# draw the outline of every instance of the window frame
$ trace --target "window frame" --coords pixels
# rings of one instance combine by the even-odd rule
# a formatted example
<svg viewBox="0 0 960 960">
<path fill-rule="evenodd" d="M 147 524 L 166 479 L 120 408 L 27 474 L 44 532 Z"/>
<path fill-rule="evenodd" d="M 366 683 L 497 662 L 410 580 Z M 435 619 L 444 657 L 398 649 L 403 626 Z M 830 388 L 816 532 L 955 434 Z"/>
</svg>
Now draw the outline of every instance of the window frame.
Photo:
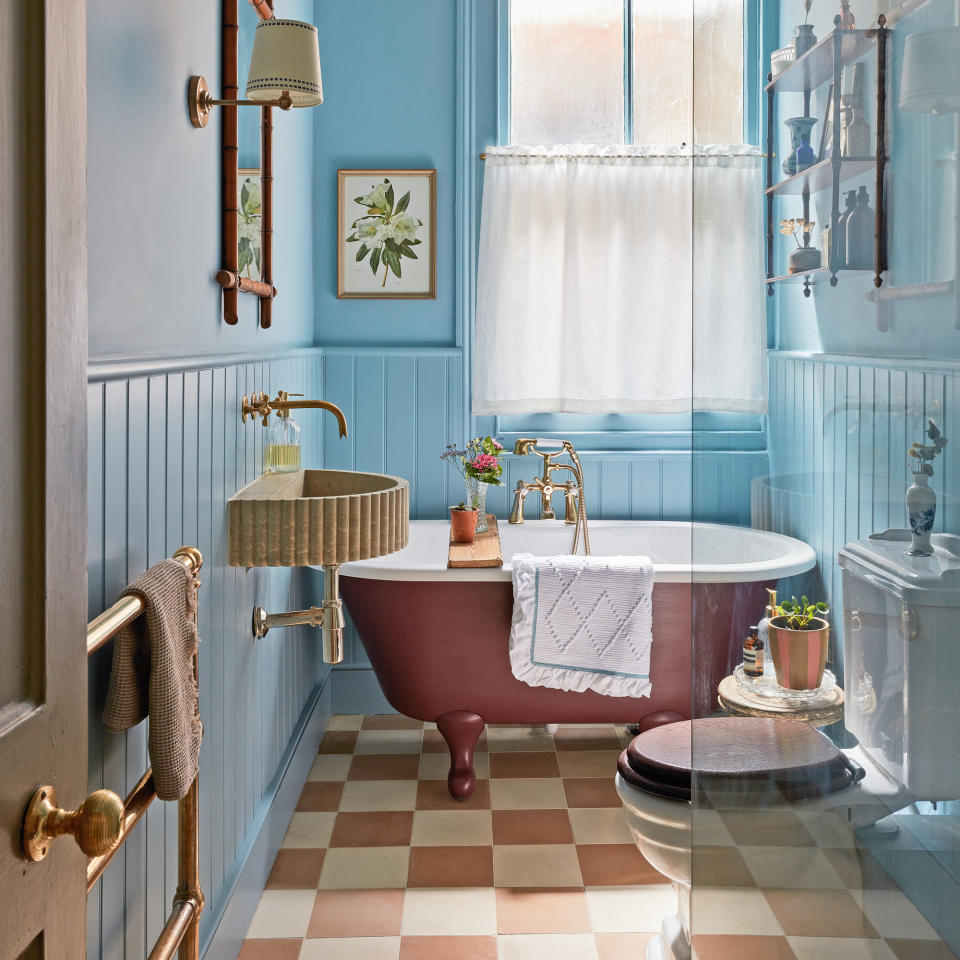
<svg viewBox="0 0 960 960">
<path fill-rule="evenodd" d="M 703 450 L 759 451 L 766 448 L 766 415 L 734 413 L 691 413 L 687 415 L 634 414 L 630 415 L 536 414 L 512 416 L 498 415 L 493 418 L 493 433 L 511 442 L 518 436 L 558 434 L 572 440 L 579 450 L 598 451 Z M 744 111 L 744 143 L 763 144 L 765 118 L 762 103 L 764 74 L 763 65 L 777 44 L 778 17 L 764 14 L 763 0 L 744 0 Z M 498 145 L 510 145 L 510 0 L 497 0 L 497 79 L 496 124 Z M 624 0 L 624 62 L 625 133 L 632 141 L 632 16 L 635 0 Z"/>
</svg>

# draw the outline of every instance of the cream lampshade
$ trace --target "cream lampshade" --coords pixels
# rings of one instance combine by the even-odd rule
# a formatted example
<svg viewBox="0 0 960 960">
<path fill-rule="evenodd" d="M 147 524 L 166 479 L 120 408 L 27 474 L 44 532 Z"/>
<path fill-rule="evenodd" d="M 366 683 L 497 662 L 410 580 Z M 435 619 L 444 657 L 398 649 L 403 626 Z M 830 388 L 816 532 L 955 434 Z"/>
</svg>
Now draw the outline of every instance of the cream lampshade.
<svg viewBox="0 0 960 960">
<path fill-rule="evenodd" d="M 256 101 L 276 101 L 287 91 L 294 107 L 312 107 L 323 102 L 317 28 L 311 24 L 289 19 L 270 19 L 261 21 L 256 28 L 246 90 L 246 99 Z"/>
<path fill-rule="evenodd" d="M 900 110 L 918 113 L 944 114 L 960 112 L 960 28 L 954 27 L 911 34 L 905 40 L 901 78 Z"/>
</svg>

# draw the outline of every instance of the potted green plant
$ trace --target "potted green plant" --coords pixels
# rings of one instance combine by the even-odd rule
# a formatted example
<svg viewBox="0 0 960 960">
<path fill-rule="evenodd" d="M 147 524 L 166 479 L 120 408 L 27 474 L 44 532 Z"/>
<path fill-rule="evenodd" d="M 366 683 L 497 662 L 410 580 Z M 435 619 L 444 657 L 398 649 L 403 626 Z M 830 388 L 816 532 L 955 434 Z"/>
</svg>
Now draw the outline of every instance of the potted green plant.
<svg viewBox="0 0 960 960">
<path fill-rule="evenodd" d="M 827 657 L 830 627 L 824 615 L 830 611 L 824 602 L 812 602 L 804 595 L 799 601 L 794 597 L 779 604 L 768 624 L 769 645 L 778 683 L 785 688 L 801 690 L 816 689 L 821 685 Z"/>
<path fill-rule="evenodd" d="M 450 508 L 451 526 L 451 537 L 454 542 L 461 543 L 472 543 L 475 538 L 478 516 L 478 509 L 468 508 L 462 501 L 458 506 Z"/>
</svg>

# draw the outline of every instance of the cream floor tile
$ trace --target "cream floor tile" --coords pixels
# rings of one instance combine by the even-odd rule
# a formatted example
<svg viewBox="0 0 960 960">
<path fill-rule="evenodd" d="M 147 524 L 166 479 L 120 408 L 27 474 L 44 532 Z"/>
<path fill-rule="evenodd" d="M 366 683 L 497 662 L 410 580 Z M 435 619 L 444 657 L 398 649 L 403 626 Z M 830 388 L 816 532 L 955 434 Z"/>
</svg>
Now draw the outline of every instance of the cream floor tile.
<svg viewBox="0 0 960 960">
<path fill-rule="evenodd" d="M 619 751 L 598 751 L 559 751 L 557 755 L 560 770 L 562 777 L 604 777 L 609 776 L 612 781 L 617 772 L 617 762 L 619 758 Z"/>
<path fill-rule="evenodd" d="M 586 888 L 586 899 L 593 932 L 611 932 L 632 933 L 655 932 L 659 930 L 665 916 L 677 914 L 677 896 L 673 884 L 666 883 L 631 887 Z"/>
<path fill-rule="evenodd" d="M 364 717 L 363 715 L 333 715 L 327 725 L 327 730 L 360 730 Z"/>
<path fill-rule="evenodd" d="M 583 885 L 575 845 L 552 845 L 502 845 L 494 847 L 494 882 L 497 887 L 577 887 Z"/>
<path fill-rule="evenodd" d="M 401 942 L 400 937 L 378 937 L 374 938 L 357 938 L 341 939 L 333 938 L 304 940 L 299 956 L 299 960 L 398 960 Z"/>
<path fill-rule="evenodd" d="M 736 843 L 725 824 L 721 815 L 716 810 L 702 809 L 693 809 L 692 814 L 692 841 L 695 846 L 732 846 Z"/>
<path fill-rule="evenodd" d="M 498 960 L 597 960 L 598 956 L 593 934 L 555 935 L 533 935 L 511 935 L 498 937 Z"/>
<path fill-rule="evenodd" d="M 409 857 L 409 847 L 378 847 L 374 848 L 334 848 L 327 850 L 318 886 L 322 889 L 393 889 L 406 887 Z"/>
<path fill-rule="evenodd" d="M 286 890 L 284 891 L 267 891 L 263 893 L 247 933 L 247 938 L 301 938 L 305 935 L 315 900 L 315 890 Z"/>
<path fill-rule="evenodd" d="M 437 730 L 438 728 L 436 722 L 424 722 L 423 727 L 426 730 Z"/>
<path fill-rule="evenodd" d="M 319 754 L 315 759 L 307 777 L 308 781 L 342 781 L 346 779 L 352 757 L 351 755 Z"/>
<path fill-rule="evenodd" d="M 408 889 L 405 894 L 402 923 L 402 933 L 406 936 L 428 936 L 445 935 L 452 936 L 495 935 L 497 931 L 496 900 L 494 888 L 426 889 Z"/>
<path fill-rule="evenodd" d="M 879 935 L 886 938 L 919 940 L 926 939 L 937 939 L 938 935 L 918 909 L 900 889 L 890 889 L 876 890 L 851 890 L 851 894 L 861 907 L 865 915 Z"/>
<path fill-rule="evenodd" d="M 896 960 L 895 955 L 883 940 L 863 940 L 855 939 L 787 937 L 788 942 L 798 960 Z"/>
<path fill-rule="evenodd" d="M 853 831 L 841 813 L 835 810 L 811 811 L 798 811 L 798 815 L 806 828 L 820 847 L 849 849 L 855 847 L 855 839 Z"/>
<path fill-rule="evenodd" d="M 420 756 L 419 779 L 424 780 L 445 780 L 448 776 L 450 765 L 449 754 L 445 753 L 425 753 Z M 474 770 L 478 779 L 489 779 L 489 756 L 485 753 L 479 752 L 474 754 Z"/>
<path fill-rule="evenodd" d="M 422 741 L 422 730 L 400 729 L 396 730 L 363 730 L 359 733 L 354 752 L 358 754 L 419 754 Z"/>
<path fill-rule="evenodd" d="M 281 848 L 324 848 L 328 846 L 333 827 L 337 814 L 324 812 L 295 812 L 292 817 L 285 836 L 281 844 Z"/>
<path fill-rule="evenodd" d="M 417 811 L 414 816 L 411 846 L 453 846 L 462 845 L 471 846 L 492 845 L 492 813 L 488 810 L 456 810 L 452 811 Z"/>
<path fill-rule="evenodd" d="M 760 890 L 747 888 L 693 886 L 691 894 L 692 927 L 694 934 L 728 934 L 781 936 L 784 932 Z"/>
<path fill-rule="evenodd" d="M 767 888 L 802 889 L 810 890 L 829 889 L 845 889 L 846 885 L 823 851 L 812 847 L 789 847 L 741 845 L 738 850 L 758 885 Z"/>
<path fill-rule="evenodd" d="M 565 807 L 566 802 L 561 779 L 538 778 L 526 779 L 499 779 L 491 780 L 491 804 L 493 809 L 553 809 Z"/>
<path fill-rule="evenodd" d="M 417 782 L 410 780 L 396 780 L 372 781 L 349 781 L 345 783 L 339 810 L 346 812 L 401 811 L 415 809 L 416 802 Z"/>
<path fill-rule="evenodd" d="M 488 748 L 491 752 L 506 752 L 555 751 L 555 744 L 553 736 L 547 733 L 543 726 L 527 728 L 504 728 L 490 727 L 487 732 Z"/>
<path fill-rule="evenodd" d="M 617 808 L 577 808 L 568 811 L 576 844 L 604 844 L 608 843 L 629 844 L 634 842 L 622 810 Z"/>
</svg>

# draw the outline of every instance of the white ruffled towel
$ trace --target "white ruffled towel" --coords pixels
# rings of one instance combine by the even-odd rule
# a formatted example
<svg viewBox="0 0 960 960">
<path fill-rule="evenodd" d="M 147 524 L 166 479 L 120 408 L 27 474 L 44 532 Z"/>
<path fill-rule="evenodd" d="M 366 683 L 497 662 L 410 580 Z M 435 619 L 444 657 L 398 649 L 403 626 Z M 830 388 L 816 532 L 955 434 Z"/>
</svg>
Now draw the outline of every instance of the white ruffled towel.
<svg viewBox="0 0 960 960">
<path fill-rule="evenodd" d="M 581 692 L 589 689 L 605 695 L 619 697 L 650 697 L 652 689 L 649 673 L 652 638 L 652 595 L 655 576 L 650 558 L 637 556 L 597 557 L 568 555 L 548 557 L 518 554 L 511 558 L 514 602 L 509 655 L 514 676 L 532 686 L 543 686 Z"/>
</svg>

